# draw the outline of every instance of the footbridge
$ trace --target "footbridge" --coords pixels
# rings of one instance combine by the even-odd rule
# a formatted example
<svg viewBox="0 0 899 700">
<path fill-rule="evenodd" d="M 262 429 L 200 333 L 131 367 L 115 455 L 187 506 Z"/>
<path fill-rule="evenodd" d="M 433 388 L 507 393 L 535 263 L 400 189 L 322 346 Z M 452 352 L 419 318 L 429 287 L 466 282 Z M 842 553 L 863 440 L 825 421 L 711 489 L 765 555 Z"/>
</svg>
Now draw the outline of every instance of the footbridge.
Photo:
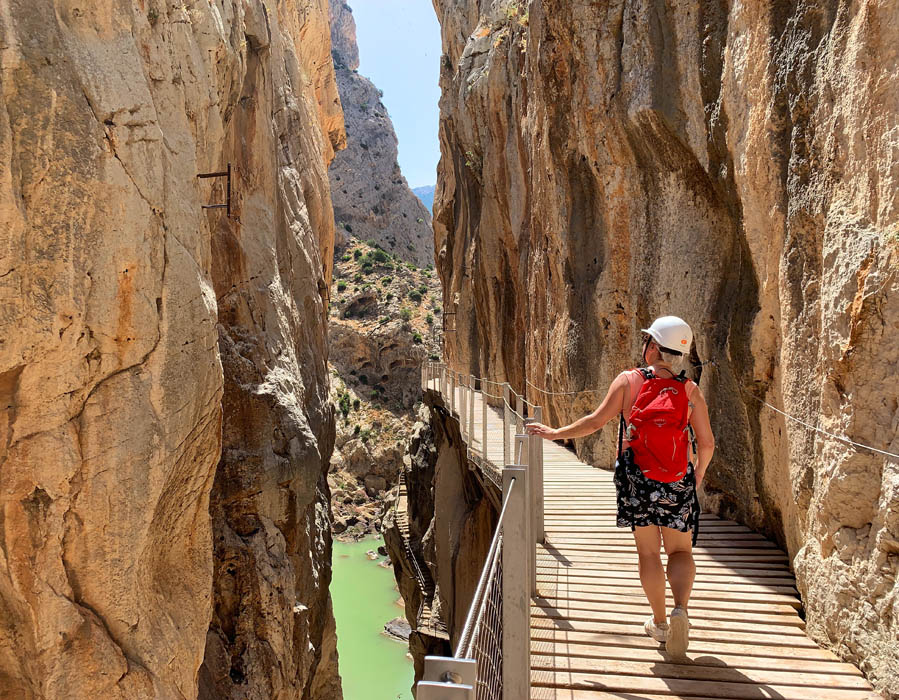
<svg viewBox="0 0 899 700">
<path fill-rule="evenodd" d="M 500 516 L 463 631 L 453 634 L 454 657 L 426 657 L 423 679 L 417 684 L 416 700 L 668 700 L 672 698 L 710 699 L 855 700 L 879 698 L 857 668 L 817 645 L 805 634 L 799 597 L 786 554 L 773 543 L 739 523 L 704 513 L 694 554 L 698 571 L 690 603 L 691 641 L 687 658 L 673 659 L 642 630 L 649 613 L 637 575 L 637 558 L 631 532 L 615 527 L 615 496 L 612 474 L 585 464 L 563 446 L 524 434 L 525 422 L 542 419 L 541 409 L 505 385 L 458 373 L 441 363 L 428 362 L 422 370 L 422 391 L 437 393 L 458 423 L 471 465 L 503 490 Z"/>
</svg>

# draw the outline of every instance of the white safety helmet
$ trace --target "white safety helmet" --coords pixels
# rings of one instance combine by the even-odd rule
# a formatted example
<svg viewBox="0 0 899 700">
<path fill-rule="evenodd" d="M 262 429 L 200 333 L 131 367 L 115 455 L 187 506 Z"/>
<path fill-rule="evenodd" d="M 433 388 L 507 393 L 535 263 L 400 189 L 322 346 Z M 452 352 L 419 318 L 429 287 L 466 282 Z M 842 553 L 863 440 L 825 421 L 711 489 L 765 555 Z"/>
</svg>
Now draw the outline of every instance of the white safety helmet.
<svg viewBox="0 0 899 700">
<path fill-rule="evenodd" d="M 640 329 L 651 337 L 665 350 L 681 353 L 685 355 L 689 353 L 693 338 L 693 334 L 689 325 L 681 318 L 674 316 L 665 316 L 656 319 L 648 329 Z"/>
</svg>

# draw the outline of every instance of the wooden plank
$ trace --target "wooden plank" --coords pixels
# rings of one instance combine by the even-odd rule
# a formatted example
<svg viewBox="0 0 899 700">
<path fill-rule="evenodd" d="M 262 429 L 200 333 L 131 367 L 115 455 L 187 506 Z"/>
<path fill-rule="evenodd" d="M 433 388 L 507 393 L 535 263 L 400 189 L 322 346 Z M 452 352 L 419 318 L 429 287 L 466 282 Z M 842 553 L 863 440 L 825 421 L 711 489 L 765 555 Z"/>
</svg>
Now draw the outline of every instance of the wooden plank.
<svg viewBox="0 0 899 700">
<path fill-rule="evenodd" d="M 600 690 L 617 693 L 656 693 L 661 695 L 691 697 L 702 696 L 720 699 L 739 700 L 770 697 L 786 700 L 869 700 L 872 696 L 871 690 L 840 688 L 813 688 L 768 684 L 761 688 L 755 684 L 667 678 L 648 676 L 641 677 L 604 674 L 600 677 L 590 674 L 536 670 L 531 673 L 532 686 L 559 686 L 563 688 L 593 691 Z M 570 697 L 591 697 L 574 695 Z"/>
<path fill-rule="evenodd" d="M 696 666 L 704 666 L 772 670 L 787 672 L 821 672 L 838 675 L 862 676 L 861 672 L 850 664 L 834 659 L 813 659 L 797 658 L 793 655 L 784 656 L 781 648 L 775 649 L 771 656 L 753 655 L 744 655 L 721 650 L 720 645 L 710 652 L 694 651 L 693 644 L 686 659 L 679 659 L 680 663 Z M 637 661 L 657 663 L 671 661 L 661 644 L 643 648 L 632 646 L 626 647 L 614 645 L 576 643 L 534 639 L 531 643 L 532 659 L 534 654 L 590 658 L 605 660 Z"/>
<path fill-rule="evenodd" d="M 728 565 L 718 562 L 706 560 L 697 566 L 698 575 L 727 577 L 736 575 L 745 577 L 772 578 L 780 578 L 787 577 L 792 581 L 793 577 L 787 567 L 782 565 L 763 565 L 754 567 L 747 565 Z M 548 560 L 544 557 L 538 557 L 537 565 L 539 571 L 564 571 L 585 574 L 612 572 L 616 571 L 637 573 L 638 569 L 636 557 L 631 560 L 623 559 L 616 561 L 592 562 L 579 562 L 565 565 L 555 559 Z"/>
<path fill-rule="evenodd" d="M 862 676 L 806 671 L 783 671 L 767 669 L 745 668 L 737 669 L 730 665 L 709 665 L 690 663 L 673 663 L 669 661 L 659 660 L 654 663 L 549 655 L 532 654 L 531 660 L 532 670 L 568 671 L 576 673 L 629 676 L 650 676 L 669 679 L 711 681 L 722 683 L 748 683 L 772 685 L 801 686 L 812 688 L 838 688 L 872 690 L 870 685 Z"/>
<path fill-rule="evenodd" d="M 543 629 L 555 629 L 571 632 L 582 632 L 625 635 L 631 634 L 638 635 L 643 633 L 642 623 L 628 625 L 570 619 L 556 620 L 537 617 L 532 617 L 531 622 L 532 630 Z M 782 647 L 786 649 L 799 648 L 817 648 L 816 644 L 805 635 L 785 635 L 778 632 L 740 632 L 739 639 L 745 643 L 752 643 L 772 647 Z M 710 629 L 698 629 L 694 627 L 690 631 L 690 639 L 715 642 L 728 642 L 736 636 L 720 626 Z"/>
<path fill-rule="evenodd" d="M 598 596 L 620 596 L 640 600 L 646 600 L 641 589 L 637 587 L 626 588 L 618 586 L 598 585 L 585 586 L 561 584 L 553 584 L 544 582 L 539 585 L 538 590 L 539 595 L 546 597 L 566 598 L 574 600 L 583 599 L 591 599 Z M 776 603 L 792 605 L 798 609 L 800 605 L 799 597 L 773 593 L 735 593 L 727 591 L 716 591 L 694 590 L 690 603 L 692 606 L 696 601 L 711 600 L 762 603 Z"/>
<path fill-rule="evenodd" d="M 842 663 L 833 653 L 815 646 L 801 647 L 789 647 L 733 641 L 690 639 L 689 655 L 722 653 L 758 657 L 769 657 L 784 658 L 787 649 L 790 658 L 829 661 Z M 633 647 L 658 650 L 661 646 L 644 634 L 642 627 L 638 630 L 629 627 L 632 633 L 626 634 L 572 630 L 565 630 L 537 627 L 532 627 L 531 634 L 532 641 L 547 641 L 577 645 L 617 647 L 624 649 Z"/>
<path fill-rule="evenodd" d="M 621 579 L 627 581 L 639 580 L 636 567 L 620 568 L 608 568 L 600 570 L 589 570 L 566 567 L 543 567 L 538 564 L 537 572 L 538 580 L 559 580 L 588 582 L 616 579 Z M 747 576 L 734 573 L 713 575 L 709 574 L 703 569 L 699 569 L 695 578 L 696 582 L 722 584 L 730 584 L 735 586 L 748 585 L 771 587 L 787 587 L 794 588 L 794 579 L 790 576 L 785 576 L 782 571 L 779 576 Z"/>
<path fill-rule="evenodd" d="M 791 625 L 784 621 L 794 619 L 783 615 L 770 615 L 719 611 L 715 614 L 702 614 L 697 610 L 690 610 L 691 629 L 719 629 L 723 627 L 732 632 L 758 632 L 805 636 L 802 625 Z M 566 605 L 557 607 L 547 604 L 531 606 L 531 617 L 562 620 L 580 620 L 598 623 L 643 625 L 649 615 L 648 605 L 642 610 L 622 610 L 622 606 L 607 610 L 574 608 Z"/>
<path fill-rule="evenodd" d="M 591 595 L 587 593 L 574 598 L 565 596 L 539 595 L 532 600 L 535 605 L 548 605 L 561 609 L 567 607 L 573 609 L 604 609 L 619 606 L 637 607 L 645 613 L 649 608 L 645 598 L 633 593 L 629 595 L 598 593 Z M 783 616 L 787 616 L 795 620 L 797 625 L 804 625 L 803 621 L 796 613 L 795 605 L 780 603 L 772 603 L 767 601 L 757 602 L 743 600 L 731 601 L 700 599 L 691 599 L 690 610 L 700 614 L 708 614 L 713 615 L 721 612 L 725 614 L 737 611 L 744 611 L 748 613 L 759 613 Z M 666 598 L 666 605 L 669 609 L 673 607 L 673 601 L 669 592 Z"/>
</svg>

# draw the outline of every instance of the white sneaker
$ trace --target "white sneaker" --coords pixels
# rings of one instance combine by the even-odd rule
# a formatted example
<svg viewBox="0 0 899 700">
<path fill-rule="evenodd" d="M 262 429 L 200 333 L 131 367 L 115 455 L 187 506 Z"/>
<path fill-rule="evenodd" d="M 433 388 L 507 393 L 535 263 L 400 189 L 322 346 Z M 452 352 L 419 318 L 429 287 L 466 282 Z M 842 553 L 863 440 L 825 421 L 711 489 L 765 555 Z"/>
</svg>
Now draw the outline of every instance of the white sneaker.
<svg viewBox="0 0 899 700">
<path fill-rule="evenodd" d="M 645 622 L 644 627 L 645 633 L 656 641 L 662 643 L 666 642 L 668 631 L 668 624 L 663 622 L 659 624 L 654 621 L 654 617 L 650 615 L 650 618 Z"/>
<path fill-rule="evenodd" d="M 670 617 L 670 622 L 666 642 L 666 651 L 673 656 L 684 656 L 689 646 L 689 632 L 690 624 L 687 612 L 684 608 L 676 607 L 672 611 Z"/>
</svg>

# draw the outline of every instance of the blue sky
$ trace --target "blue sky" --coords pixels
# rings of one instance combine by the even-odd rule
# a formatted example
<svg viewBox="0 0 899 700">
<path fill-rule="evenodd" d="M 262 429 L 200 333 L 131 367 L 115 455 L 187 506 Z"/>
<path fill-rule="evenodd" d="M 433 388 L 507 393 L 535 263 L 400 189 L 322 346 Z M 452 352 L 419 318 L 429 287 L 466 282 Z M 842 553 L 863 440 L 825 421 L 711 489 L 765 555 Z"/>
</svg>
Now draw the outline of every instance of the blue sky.
<svg viewBox="0 0 899 700">
<path fill-rule="evenodd" d="M 348 0 L 355 18 L 360 56 L 360 73 L 373 81 L 384 93 L 383 100 L 393 122 L 399 142 L 399 164 L 411 188 L 435 184 L 439 149 L 438 133 L 439 67 L 441 44 L 439 25 L 430 0 Z"/>
</svg>

